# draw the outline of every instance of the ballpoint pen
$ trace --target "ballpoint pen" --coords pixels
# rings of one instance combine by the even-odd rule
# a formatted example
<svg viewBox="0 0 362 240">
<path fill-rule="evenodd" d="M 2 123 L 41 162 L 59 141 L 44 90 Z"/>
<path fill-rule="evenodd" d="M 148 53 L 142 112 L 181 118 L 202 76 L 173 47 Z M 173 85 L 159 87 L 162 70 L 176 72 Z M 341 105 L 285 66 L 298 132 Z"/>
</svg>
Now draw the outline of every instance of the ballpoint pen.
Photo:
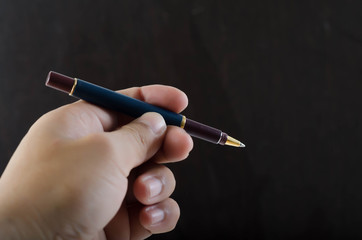
<svg viewBox="0 0 362 240">
<path fill-rule="evenodd" d="M 245 147 L 245 145 L 236 139 L 229 136 L 220 130 L 192 120 L 182 115 L 150 104 L 99 86 L 80 79 L 70 77 L 51 71 L 48 75 L 46 81 L 46 86 L 68 93 L 69 95 L 86 101 L 93 104 L 112 110 L 117 111 L 136 118 L 147 112 L 156 112 L 162 115 L 167 125 L 174 125 L 182 128 L 189 134 L 194 137 L 202 139 L 216 144 L 233 146 L 236 147 Z"/>
</svg>

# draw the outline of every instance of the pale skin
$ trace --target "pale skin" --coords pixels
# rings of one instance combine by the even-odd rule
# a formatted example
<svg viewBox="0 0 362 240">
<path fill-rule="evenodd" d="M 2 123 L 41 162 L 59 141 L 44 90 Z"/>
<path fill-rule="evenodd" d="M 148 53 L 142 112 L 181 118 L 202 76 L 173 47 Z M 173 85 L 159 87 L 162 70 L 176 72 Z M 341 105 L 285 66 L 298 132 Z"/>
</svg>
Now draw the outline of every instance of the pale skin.
<svg viewBox="0 0 362 240">
<path fill-rule="evenodd" d="M 82 101 L 61 107 L 42 116 L 30 129 L 17 148 L 0 180 L 0 239 L 19 240 L 27 239 L 42 240 L 83 239 L 95 240 L 144 239 L 153 234 L 171 231 L 175 226 L 181 214 L 178 205 L 170 196 L 175 188 L 175 179 L 171 170 L 162 164 L 186 159 L 193 146 L 192 138 L 182 129 L 177 127 L 167 127 L 162 117 L 155 113 L 148 113 L 134 120 L 121 114 L 108 111 Z M 187 105 L 187 96 L 176 88 L 159 85 L 152 85 L 139 88 L 133 88 L 120 91 L 124 94 L 168 109 L 175 112 L 181 112 Z"/>
</svg>

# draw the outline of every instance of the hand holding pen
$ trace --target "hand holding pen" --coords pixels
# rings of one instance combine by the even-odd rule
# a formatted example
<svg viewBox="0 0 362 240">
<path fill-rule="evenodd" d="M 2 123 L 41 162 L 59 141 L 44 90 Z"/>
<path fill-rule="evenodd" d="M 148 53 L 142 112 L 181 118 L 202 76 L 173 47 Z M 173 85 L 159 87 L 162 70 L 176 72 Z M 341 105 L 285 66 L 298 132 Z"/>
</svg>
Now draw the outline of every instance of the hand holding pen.
<svg viewBox="0 0 362 240">
<path fill-rule="evenodd" d="M 73 78 L 51 71 L 48 75 L 45 85 L 67 93 L 71 96 L 81 99 L 99 106 L 105 107 L 107 109 L 113 110 L 136 118 L 147 112 L 156 112 L 162 115 L 165 120 L 167 125 L 172 125 L 180 127 L 186 130 L 190 135 L 216 144 L 233 146 L 236 147 L 245 147 L 245 145 L 239 141 L 229 136 L 221 130 L 206 125 L 187 118 L 182 115 L 154 105 L 135 99 L 129 97 L 113 91 L 76 78 Z"/>
<path fill-rule="evenodd" d="M 143 239 L 155 233 L 167 232 L 174 228 L 180 215 L 179 206 L 170 197 L 175 187 L 175 179 L 170 169 L 161 164 L 183 160 L 187 157 L 193 146 L 192 138 L 180 127 L 167 127 L 163 118 L 157 113 L 147 113 L 130 122 L 130 118 L 123 114 L 108 110 L 83 101 L 78 102 L 64 106 L 46 114 L 33 125 L 16 150 L 0 180 L 0 239 Z M 157 85 L 128 89 L 120 92 L 124 95 L 163 107 L 177 113 L 183 110 L 187 104 L 187 96 L 175 88 Z"/>
<path fill-rule="evenodd" d="M 47 85 L 69 93 L 73 96 L 86 100 L 77 102 L 60 108 L 46 114 L 33 125 L 16 150 L 0 180 L 0 239 L 67 239 L 71 238 L 84 239 L 144 239 L 152 234 L 170 231 L 176 226 L 180 213 L 178 205 L 170 197 L 175 187 L 175 180 L 171 170 L 161 164 L 183 160 L 187 157 L 193 145 L 190 135 L 218 144 L 242 147 L 242 143 L 219 130 L 186 118 L 179 114 L 187 105 L 187 96 L 175 88 L 158 85 L 129 89 L 119 93 L 82 81 L 51 72 L 47 79 Z M 127 115 L 136 118 L 133 122 Z"/>
</svg>

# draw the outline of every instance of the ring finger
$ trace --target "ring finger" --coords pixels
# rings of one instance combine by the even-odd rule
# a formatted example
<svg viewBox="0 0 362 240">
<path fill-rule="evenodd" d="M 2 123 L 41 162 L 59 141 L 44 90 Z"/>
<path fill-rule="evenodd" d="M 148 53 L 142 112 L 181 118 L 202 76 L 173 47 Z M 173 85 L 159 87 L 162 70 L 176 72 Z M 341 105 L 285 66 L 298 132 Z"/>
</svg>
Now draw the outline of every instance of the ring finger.
<svg viewBox="0 0 362 240">
<path fill-rule="evenodd" d="M 171 170 L 165 166 L 151 162 L 150 162 L 140 167 L 138 174 L 133 184 L 133 193 L 136 199 L 141 203 L 145 205 L 149 205 L 157 203 L 162 201 L 168 198 L 173 192 L 175 188 L 176 182 L 173 174 Z"/>
</svg>

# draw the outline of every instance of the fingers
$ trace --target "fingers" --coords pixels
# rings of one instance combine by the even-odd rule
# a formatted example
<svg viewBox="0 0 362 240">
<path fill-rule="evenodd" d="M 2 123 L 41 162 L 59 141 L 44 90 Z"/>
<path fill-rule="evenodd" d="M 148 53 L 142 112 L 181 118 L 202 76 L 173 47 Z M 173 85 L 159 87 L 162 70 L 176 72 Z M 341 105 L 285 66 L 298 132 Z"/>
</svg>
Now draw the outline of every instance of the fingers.
<svg viewBox="0 0 362 240">
<path fill-rule="evenodd" d="M 139 172 L 140 174 L 135 181 L 133 187 L 133 192 L 136 199 L 145 206 L 141 207 L 135 207 L 133 210 L 138 219 L 134 219 L 130 224 L 135 224 L 131 227 L 138 230 L 138 232 L 144 232 L 145 235 L 149 233 L 159 233 L 171 231 L 175 226 L 178 220 L 180 213 L 179 207 L 175 201 L 169 198 L 175 188 L 176 182 L 173 174 L 170 169 L 163 165 L 153 163 L 149 163 L 141 168 Z"/>
<path fill-rule="evenodd" d="M 178 220 L 180 213 L 179 208 L 176 202 L 168 197 L 174 192 L 176 182 L 173 174 L 170 169 L 163 165 L 152 163 L 148 163 L 142 166 L 138 171 L 139 175 L 134 182 L 133 187 L 133 193 L 136 199 L 140 203 L 132 204 L 129 210 L 130 222 L 132 231 L 131 234 L 135 239 L 142 239 L 149 236 L 152 233 L 158 233 L 171 231 L 175 226 Z"/>
<path fill-rule="evenodd" d="M 128 203 L 127 209 L 124 205 L 106 228 L 107 239 L 113 240 L 118 239 L 144 239 L 155 233 L 159 233 L 171 231 L 175 227 L 180 215 L 180 211 L 177 203 L 173 200 L 169 198 L 175 187 L 175 179 L 171 171 L 165 166 L 150 162 L 139 167 L 137 173 L 138 175 L 133 184 L 133 188 L 131 189 L 137 201 Z M 122 217 L 126 215 L 130 222 L 126 223 L 130 226 L 130 232 L 126 232 L 122 231 L 122 224 L 126 224 Z"/>
</svg>

